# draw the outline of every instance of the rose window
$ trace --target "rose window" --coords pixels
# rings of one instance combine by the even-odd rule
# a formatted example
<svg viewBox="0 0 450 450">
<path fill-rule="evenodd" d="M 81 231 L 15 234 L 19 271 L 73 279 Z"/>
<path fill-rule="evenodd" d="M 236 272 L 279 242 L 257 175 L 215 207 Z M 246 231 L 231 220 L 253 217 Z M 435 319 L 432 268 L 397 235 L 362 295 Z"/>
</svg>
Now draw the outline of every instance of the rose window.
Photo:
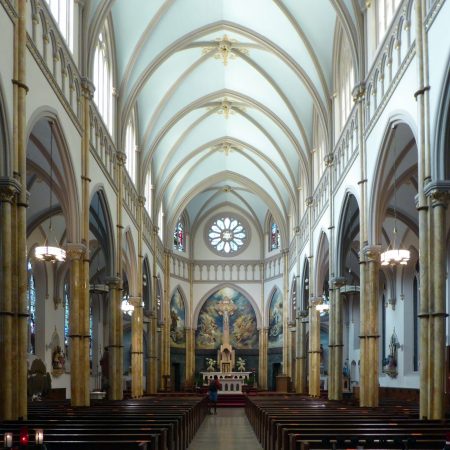
<svg viewBox="0 0 450 450">
<path fill-rule="evenodd" d="M 237 219 L 233 217 L 226 216 L 214 220 L 210 226 L 208 232 L 208 239 L 209 243 L 214 250 L 219 253 L 232 254 L 238 252 L 244 248 L 247 240 L 247 232 L 243 224 Z"/>
</svg>

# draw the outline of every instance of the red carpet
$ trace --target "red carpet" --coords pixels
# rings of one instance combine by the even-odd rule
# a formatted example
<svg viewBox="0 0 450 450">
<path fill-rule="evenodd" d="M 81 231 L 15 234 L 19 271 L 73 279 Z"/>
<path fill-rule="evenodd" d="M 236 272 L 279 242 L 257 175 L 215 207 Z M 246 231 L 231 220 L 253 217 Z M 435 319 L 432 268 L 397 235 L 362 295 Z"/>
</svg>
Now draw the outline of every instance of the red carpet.
<svg viewBox="0 0 450 450">
<path fill-rule="evenodd" d="M 245 395 L 239 394 L 219 394 L 218 397 L 218 402 L 217 406 L 220 407 L 244 407 L 245 405 Z"/>
</svg>

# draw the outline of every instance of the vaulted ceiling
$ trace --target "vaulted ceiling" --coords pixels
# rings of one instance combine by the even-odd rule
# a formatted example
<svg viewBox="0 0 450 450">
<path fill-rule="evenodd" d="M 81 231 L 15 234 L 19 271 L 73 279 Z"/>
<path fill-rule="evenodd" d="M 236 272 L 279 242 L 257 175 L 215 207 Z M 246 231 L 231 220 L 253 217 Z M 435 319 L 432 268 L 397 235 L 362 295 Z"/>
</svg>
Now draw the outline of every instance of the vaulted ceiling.
<svg viewBox="0 0 450 450">
<path fill-rule="evenodd" d="M 286 234 L 288 214 L 297 214 L 297 190 L 299 186 L 310 187 L 309 177 L 314 115 L 325 136 L 326 142 L 331 142 L 331 110 L 334 38 L 338 21 L 347 35 L 356 60 L 360 26 L 360 4 L 356 0 L 93 0 L 86 4 L 88 43 L 94 42 L 105 20 L 109 20 L 115 48 L 115 87 L 118 97 L 117 123 L 124 127 L 119 130 L 118 144 L 122 143 L 125 126 L 133 109 L 137 112 L 138 141 L 143 171 L 139 184 L 142 189 L 145 172 L 151 167 L 156 202 L 153 214 L 157 213 L 162 202 L 168 226 L 172 225 L 185 210 L 192 225 L 203 213 L 221 205 L 232 205 L 249 212 L 262 228 L 268 212 L 272 213 L 282 232 Z"/>
</svg>

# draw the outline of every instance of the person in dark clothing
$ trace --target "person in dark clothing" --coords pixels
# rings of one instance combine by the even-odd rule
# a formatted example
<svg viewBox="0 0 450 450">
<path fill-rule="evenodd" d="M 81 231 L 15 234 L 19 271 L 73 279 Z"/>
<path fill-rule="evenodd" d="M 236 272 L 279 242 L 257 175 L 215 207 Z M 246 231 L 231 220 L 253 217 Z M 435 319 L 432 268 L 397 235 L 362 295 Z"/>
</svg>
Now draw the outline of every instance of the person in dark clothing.
<svg viewBox="0 0 450 450">
<path fill-rule="evenodd" d="M 222 386 L 219 380 L 217 375 L 214 375 L 214 379 L 210 382 L 208 389 L 209 402 L 210 414 L 217 414 L 217 407 L 218 391 L 222 389 Z"/>
</svg>

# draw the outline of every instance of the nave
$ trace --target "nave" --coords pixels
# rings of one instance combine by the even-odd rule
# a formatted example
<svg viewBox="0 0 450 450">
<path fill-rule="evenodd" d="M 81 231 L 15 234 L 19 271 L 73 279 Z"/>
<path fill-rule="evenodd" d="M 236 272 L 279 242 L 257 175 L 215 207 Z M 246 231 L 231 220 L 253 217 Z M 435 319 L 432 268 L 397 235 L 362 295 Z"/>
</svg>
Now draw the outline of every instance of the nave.
<svg viewBox="0 0 450 450">
<path fill-rule="evenodd" d="M 4 444 L 1 448 L 55 450 L 230 450 L 319 450 L 421 449 L 448 449 L 450 422 L 448 417 L 442 420 L 424 421 L 419 418 L 419 407 L 416 401 L 387 398 L 377 408 L 359 407 L 355 398 L 351 397 L 343 401 L 333 401 L 294 394 L 271 394 L 259 392 L 248 395 L 244 394 L 245 407 L 229 407 L 230 402 L 218 402 L 217 414 L 211 414 L 207 395 L 199 393 L 195 394 L 159 394 L 154 396 L 119 401 L 97 400 L 89 407 L 73 407 L 66 401 L 52 401 L 34 402 L 29 405 L 29 418 L 25 420 L 5 421 L 0 424 L 0 432 L 4 437 Z"/>
</svg>

